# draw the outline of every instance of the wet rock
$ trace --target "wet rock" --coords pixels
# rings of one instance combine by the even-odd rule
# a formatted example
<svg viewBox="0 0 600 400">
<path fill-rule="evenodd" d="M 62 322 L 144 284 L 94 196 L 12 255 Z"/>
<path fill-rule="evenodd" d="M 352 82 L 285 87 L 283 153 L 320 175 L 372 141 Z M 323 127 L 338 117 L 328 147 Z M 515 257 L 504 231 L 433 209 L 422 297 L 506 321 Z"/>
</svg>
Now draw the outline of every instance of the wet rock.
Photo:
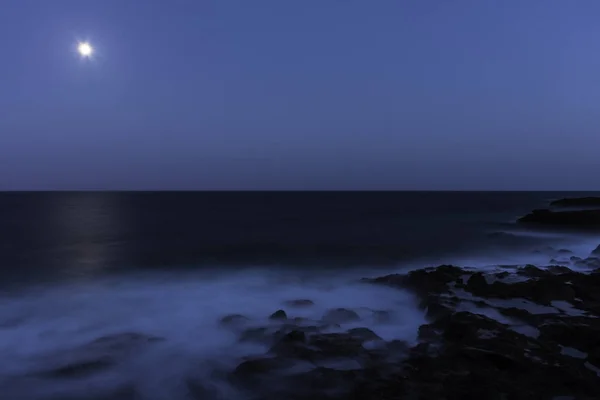
<svg viewBox="0 0 600 400">
<path fill-rule="evenodd" d="M 240 314 L 231 314 L 221 318 L 220 323 L 222 326 L 229 327 L 239 327 L 243 325 L 249 321 L 250 320 L 246 317 Z"/>
<path fill-rule="evenodd" d="M 518 219 L 518 222 L 523 224 L 543 226 L 554 227 L 562 227 L 575 229 L 592 230 L 596 230 L 600 229 L 600 210 L 589 210 L 567 211 L 553 212 L 555 211 L 545 210 L 535 210 L 531 213 Z"/>
<path fill-rule="evenodd" d="M 286 305 L 292 307 L 308 307 L 314 305 L 314 302 L 308 299 L 299 299 L 297 300 L 290 300 L 285 302 Z"/>
<path fill-rule="evenodd" d="M 511 275 L 510 274 L 508 271 L 504 271 L 504 272 L 497 273 L 495 274 L 496 278 L 500 279 L 504 279 Z"/>
<path fill-rule="evenodd" d="M 571 262 L 578 262 L 584 260 L 580 257 L 576 256 L 571 256 L 570 259 Z"/>
<path fill-rule="evenodd" d="M 359 320 L 360 318 L 358 314 L 355 311 L 343 308 L 338 308 L 327 311 L 323 317 L 323 321 L 330 323 L 336 323 L 338 324 L 351 322 Z"/>
<path fill-rule="evenodd" d="M 285 320 L 287 319 L 287 315 L 285 311 L 283 310 L 279 310 L 275 312 L 268 318 L 271 320 Z"/>
<path fill-rule="evenodd" d="M 561 249 L 556 252 L 559 254 L 572 254 L 574 253 L 570 250 L 566 249 Z"/>
<path fill-rule="evenodd" d="M 266 344 L 272 342 L 273 338 L 273 334 L 269 334 L 268 328 L 262 327 L 256 328 L 250 328 L 243 331 L 238 339 L 242 342 L 253 342 Z"/>
<path fill-rule="evenodd" d="M 327 358 L 344 357 L 355 358 L 366 352 L 362 344 L 365 339 L 344 333 L 331 333 L 329 334 L 313 335 L 309 340 L 309 344 L 317 348 L 320 355 Z"/>
<path fill-rule="evenodd" d="M 591 255 L 594 256 L 599 256 L 600 258 L 600 244 L 596 249 L 592 251 Z"/>
<path fill-rule="evenodd" d="M 553 265 L 554 266 L 549 266 L 547 270 L 548 270 L 549 273 L 557 275 L 571 274 L 575 273 L 571 269 L 565 266 Z"/>
<path fill-rule="evenodd" d="M 600 206 L 600 197 L 582 197 L 580 198 L 566 198 L 554 201 L 550 203 L 551 206 L 560 207 L 591 207 Z"/>
<path fill-rule="evenodd" d="M 471 292 L 475 294 L 479 293 L 483 293 L 487 290 L 488 284 L 483 273 L 479 272 L 472 275 L 468 280 L 466 286 L 466 290 Z"/>
<path fill-rule="evenodd" d="M 387 323 L 391 321 L 392 320 L 392 316 L 390 312 L 389 311 L 381 310 L 377 310 L 373 312 L 373 318 L 376 323 Z"/>
<path fill-rule="evenodd" d="M 450 292 L 449 284 L 455 282 L 462 282 L 460 278 L 466 273 L 463 269 L 452 265 L 443 265 L 435 268 L 429 268 L 413 271 L 406 275 L 395 274 L 373 279 L 366 280 L 367 282 L 381 284 L 396 287 L 408 288 L 420 294 L 437 294 Z"/>
<path fill-rule="evenodd" d="M 532 265 L 526 265 L 525 267 L 519 268 L 517 269 L 516 273 L 521 276 L 529 277 L 534 278 L 543 277 L 548 275 L 548 272 Z"/>
<path fill-rule="evenodd" d="M 56 378 L 79 378 L 105 370 L 109 368 L 115 364 L 115 360 L 108 357 L 104 357 L 98 359 L 81 361 L 75 362 L 55 368 L 42 374 L 45 376 Z"/>
<path fill-rule="evenodd" d="M 141 344 L 151 343 L 164 341 L 165 339 L 161 337 L 154 336 L 137 333 L 121 333 L 104 336 L 94 340 L 87 345 L 87 347 L 101 347 L 104 349 L 113 351 L 118 350 L 128 349 L 134 346 Z"/>
<path fill-rule="evenodd" d="M 420 302 L 420 308 L 425 309 L 426 311 L 426 317 L 433 320 L 438 318 L 453 313 L 453 307 L 445 301 L 439 296 L 431 295 Z"/>
<path fill-rule="evenodd" d="M 364 328 L 355 328 L 348 330 L 348 334 L 354 337 L 356 337 L 362 339 L 363 341 L 382 340 L 381 337 L 380 337 L 371 330 L 363 327 Z"/>
<path fill-rule="evenodd" d="M 563 346 L 571 347 L 586 353 L 592 352 L 600 347 L 600 323 L 597 318 L 575 317 L 564 317 L 548 321 L 538 327 L 541 333 L 540 339 L 555 342 Z"/>
<path fill-rule="evenodd" d="M 257 358 L 244 361 L 236 367 L 233 373 L 235 377 L 245 379 L 259 375 L 271 373 L 283 368 L 287 368 L 293 365 L 293 361 L 288 359 L 275 357 L 265 357 L 263 358 Z"/>
<path fill-rule="evenodd" d="M 598 257 L 588 257 L 588 258 L 582 261 L 581 263 L 583 263 L 586 267 L 591 268 L 600 268 L 600 258 Z"/>
</svg>

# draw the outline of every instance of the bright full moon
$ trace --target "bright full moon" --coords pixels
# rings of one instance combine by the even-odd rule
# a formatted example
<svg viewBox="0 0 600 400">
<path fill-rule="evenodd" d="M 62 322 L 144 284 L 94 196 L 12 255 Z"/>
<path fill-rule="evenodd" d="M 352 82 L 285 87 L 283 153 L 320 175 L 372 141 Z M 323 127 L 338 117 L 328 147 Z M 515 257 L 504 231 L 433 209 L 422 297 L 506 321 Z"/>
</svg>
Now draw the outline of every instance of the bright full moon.
<svg viewBox="0 0 600 400">
<path fill-rule="evenodd" d="M 93 51 L 93 49 L 89 43 L 85 42 L 81 42 L 80 44 L 79 42 L 78 49 L 79 53 L 84 57 L 89 57 L 92 55 Z"/>
</svg>

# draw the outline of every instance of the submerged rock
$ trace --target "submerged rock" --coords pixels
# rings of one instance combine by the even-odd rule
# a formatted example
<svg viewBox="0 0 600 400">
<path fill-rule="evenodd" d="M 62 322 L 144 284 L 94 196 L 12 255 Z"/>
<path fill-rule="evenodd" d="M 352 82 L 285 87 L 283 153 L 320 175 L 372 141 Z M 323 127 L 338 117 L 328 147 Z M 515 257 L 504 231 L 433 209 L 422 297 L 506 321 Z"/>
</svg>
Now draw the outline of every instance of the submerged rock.
<svg viewBox="0 0 600 400">
<path fill-rule="evenodd" d="M 307 299 L 299 299 L 297 300 L 290 300 L 285 302 L 285 304 L 291 307 L 308 307 L 314 305 L 314 301 Z"/>
<path fill-rule="evenodd" d="M 55 378 L 81 378 L 81 377 L 103 371 L 111 367 L 115 364 L 115 360 L 109 357 L 102 357 L 97 359 L 76 361 L 65 365 L 63 365 L 49 371 L 44 372 L 42 375 Z"/>
<path fill-rule="evenodd" d="M 268 318 L 271 320 L 285 320 L 287 319 L 287 315 L 285 311 L 283 310 L 279 310 L 275 312 Z"/>
<path fill-rule="evenodd" d="M 323 317 L 323 321 L 327 323 L 333 323 L 338 324 L 351 322 L 359 320 L 360 318 L 358 314 L 355 311 L 343 308 L 338 308 L 331 310 L 327 311 Z"/>
<path fill-rule="evenodd" d="M 582 197 L 580 198 L 566 198 L 554 201 L 550 203 L 551 206 L 560 207 L 589 207 L 600 206 L 600 197 Z"/>
<path fill-rule="evenodd" d="M 566 228 L 600 230 L 600 210 L 561 211 L 557 212 L 545 209 L 546 210 L 535 210 L 531 213 L 518 219 L 518 223 L 544 226 L 567 227 Z"/>
<path fill-rule="evenodd" d="M 231 314 L 221 318 L 220 323 L 222 326 L 231 327 L 239 327 L 247 323 L 249 320 L 248 318 L 240 314 Z"/>
</svg>

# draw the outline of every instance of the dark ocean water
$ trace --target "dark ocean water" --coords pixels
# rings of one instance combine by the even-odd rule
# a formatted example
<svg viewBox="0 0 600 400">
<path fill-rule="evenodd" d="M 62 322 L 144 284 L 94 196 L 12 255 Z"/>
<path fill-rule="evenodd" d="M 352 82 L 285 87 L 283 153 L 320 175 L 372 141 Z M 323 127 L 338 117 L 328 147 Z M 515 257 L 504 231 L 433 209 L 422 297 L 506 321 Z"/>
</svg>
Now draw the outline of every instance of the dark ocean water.
<svg viewBox="0 0 600 400">
<path fill-rule="evenodd" d="M 0 252 L 2 259 L 2 277 L 6 279 L 17 269 L 23 273 L 44 270 L 47 274 L 96 267 L 98 272 L 118 268 L 139 268 L 185 266 L 266 265 L 283 266 L 391 264 L 424 257 L 428 258 L 454 254 L 478 253 L 528 243 L 504 238 L 490 239 L 488 233 L 517 229 L 513 220 L 534 208 L 544 207 L 552 199 L 587 193 L 517 192 L 416 192 L 364 193 L 360 192 L 304 193 L 205 193 L 183 192 L 157 193 L 6 193 L 0 194 Z"/>
<path fill-rule="evenodd" d="M 238 343 L 236 336 L 218 326 L 219 319 L 228 313 L 242 313 L 259 324 L 288 300 L 308 298 L 316 302 L 312 308 L 294 311 L 294 315 L 318 321 L 327 309 L 343 306 L 357 310 L 387 310 L 393 315 L 390 323 L 376 325 L 366 317 L 355 326 L 368 326 L 385 339 L 415 340 L 418 327 L 425 319 L 409 293 L 357 283 L 358 278 L 444 263 L 454 263 L 481 268 L 501 264 L 548 263 L 564 247 L 584 257 L 600 242 L 600 238 L 569 233 L 528 231 L 514 223 L 518 217 L 557 198 L 590 195 L 595 193 L 527 192 L 261 193 L 181 193 L 0 193 L 0 397 L 17 400 L 116 399 L 114 392 L 128 387 L 136 394 L 118 399 L 169 400 L 190 399 L 187 382 L 213 386 L 225 398 L 239 398 L 214 372 L 231 370 L 242 357 L 266 350 Z M 99 336 L 132 332 L 163 337 L 165 341 L 129 354 L 108 354 L 116 360 L 111 369 L 75 379 L 60 379 L 44 374 L 66 364 L 90 359 L 85 345 Z"/>
</svg>

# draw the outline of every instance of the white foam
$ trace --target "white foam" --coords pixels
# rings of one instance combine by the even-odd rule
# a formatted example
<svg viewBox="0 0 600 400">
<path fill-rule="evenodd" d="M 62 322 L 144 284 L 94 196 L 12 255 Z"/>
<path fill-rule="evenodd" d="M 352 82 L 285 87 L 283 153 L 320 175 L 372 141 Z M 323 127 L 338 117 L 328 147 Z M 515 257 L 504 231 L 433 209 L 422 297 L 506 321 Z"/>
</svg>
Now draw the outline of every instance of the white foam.
<svg viewBox="0 0 600 400">
<path fill-rule="evenodd" d="M 0 392 L 10 393 L 12 397 L 33 399 L 42 393 L 78 393 L 89 388 L 116 388 L 130 383 L 147 399 L 185 399 L 184 380 L 188 378 L 214 380 L 209 374 L 216 369 L 232 369 L 245 356 L 263 352 L 265 348 L 238 343 L 236 335 L 220 326 L 218 322 L 225 314 L 241 313 L 258 324 L 266 324 L 268 316 L 277 309 L 285 309 L 289 316 L 319 320 L 328 309 L 342 307 L 357 310 L 364 320 L 341 326 L 345 329 L 366 325 L 385 340 L 399 339 L 415 342 L 418 327 L 425 322 L 424 314 L 418 310 L 411 295 L 395 289 L 353 282 L 354 276 L 311 279 L 253 270 L 223 276 L 191 273 L 135 275 L 40 288 L 3 297 L 0 306 Z M 53 355 L 68 352 L 99 337 L 122 332 L 135 332 L 163 337 L 165 341 L 151 344 L 120 363 L 114 371 L 85 379 L 60 381 L 54 380 L 37 380 L 35 385 L 17 383 L 28 373 L 54 365 Z M 367 318 L 371 310 L 387 310 L 391 312 L 391 322 L 378 325 Z M 286 307 L 285 301 L 309 298 L 315 306 L 300 308 Z"/>
</svg>

